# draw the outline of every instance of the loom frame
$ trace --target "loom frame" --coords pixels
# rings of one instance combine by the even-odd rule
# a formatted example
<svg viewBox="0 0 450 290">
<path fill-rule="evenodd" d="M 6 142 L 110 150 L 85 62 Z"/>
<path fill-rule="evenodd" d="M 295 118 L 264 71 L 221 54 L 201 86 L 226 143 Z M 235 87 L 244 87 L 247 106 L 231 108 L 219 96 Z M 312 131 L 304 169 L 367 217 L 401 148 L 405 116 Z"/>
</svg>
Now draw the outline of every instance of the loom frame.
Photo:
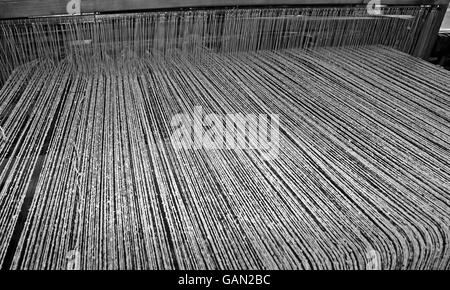
<svg viewBox="0 0 450 290">
<path fill-rule="evenodd" d="M 81 15 L 117 13 L 123 13 L 177 9 L 221 8 L 256 7 L 311 6 L 325 6 L 329 7 L 350 6 L 359 6 L 366 5 L 372 0 L 258 0 L 222 0 L 220 1 L 208 0 L 110 0 L 106 1 L 100 0 L 76 0 L 81 2 L 80 9 Z M 29 0 L 0 0 L 0 20 L 7 19 L 17 19 L 54 16 L 67 16 L 67 4 L 73 0 L 41 0 L 37 1 Z M 423 33 L 418 40 L 414 54 L 416 56 L 426 59 L 430 57 L 438 36 L 439 29 L 446 13 L 450 0 L 380 0 L 381 5 L 392 6 L 438 6 L 439 11 L 439 15 L 435 18 L 430 17 L 424 25 L 428 25 L 432 27 L 431 34 Z"/>
</svg>

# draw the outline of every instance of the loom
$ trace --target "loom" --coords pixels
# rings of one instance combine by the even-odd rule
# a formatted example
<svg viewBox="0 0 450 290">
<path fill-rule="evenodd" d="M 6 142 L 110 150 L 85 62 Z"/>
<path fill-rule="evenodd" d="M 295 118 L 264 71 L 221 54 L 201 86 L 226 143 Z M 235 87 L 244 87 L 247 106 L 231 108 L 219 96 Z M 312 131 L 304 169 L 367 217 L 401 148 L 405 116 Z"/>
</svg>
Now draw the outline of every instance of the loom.
<svg viewBox="0 0 450 290">
<path fill-rule="evenodd" d="M 387 0 L 373 5 L 366 0 L 269 0 L 105 1 L 4 1 L 0 3 L 0 264 L 3 269 L 450 269 L 450 72 L 428 62 L 449 0 Z M 180 149 L 173 145 L 174 130 L 188 126 L 195 128 L 185 134 L 192 143 Z M 267 132 L 269 147 L 258 147 Z M 228 122 L 241 116 L 244 124 Z M 199 142 L 196 124 L 200 124 L 202 134 Z"/>
</svg>

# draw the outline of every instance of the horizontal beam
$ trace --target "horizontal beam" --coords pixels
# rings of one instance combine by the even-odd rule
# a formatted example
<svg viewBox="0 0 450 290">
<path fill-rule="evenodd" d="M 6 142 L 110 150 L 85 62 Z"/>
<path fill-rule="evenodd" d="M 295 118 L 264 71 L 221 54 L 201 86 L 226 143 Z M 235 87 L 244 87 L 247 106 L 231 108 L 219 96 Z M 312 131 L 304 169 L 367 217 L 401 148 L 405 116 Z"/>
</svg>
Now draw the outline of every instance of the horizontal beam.
<svg viewBox="0 0 450 290">
<path fill-rule="evenodd" d="M 371 0 L 0 0 L 0 19 L 11 18 L 18 18 L 70 14 L 69 12 L 77 11 L 82 13 L 111 12 L 141 10 L 162 9 L 198 7 L 242 6 L 287 5 L 349 5 L 366 4 Z M 382 5 L 443 5 L 448 4 L 450 0 L 380 0 Z M 79 10 L 72 10 L 77 8 L 77 4 L 73 5 L 69 5 L 69 11 L 67 8 L 69 2 L 74 3 L 80 1 Z"/>
</svg>

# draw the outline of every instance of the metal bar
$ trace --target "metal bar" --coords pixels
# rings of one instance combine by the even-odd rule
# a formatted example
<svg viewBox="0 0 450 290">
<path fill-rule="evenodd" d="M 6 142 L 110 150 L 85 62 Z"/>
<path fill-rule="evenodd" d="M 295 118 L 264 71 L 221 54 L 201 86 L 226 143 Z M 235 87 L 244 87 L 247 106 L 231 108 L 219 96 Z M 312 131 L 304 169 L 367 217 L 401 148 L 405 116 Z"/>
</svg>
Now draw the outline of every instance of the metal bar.
<svg viewBox="0 0 450 290">
<path fill-rule="evenodd" d="M 60 15 L 68 14 L 68 3 L 74 1 L 80 1 L 80 12 L 84 13 L 107 12 L 126 11 L 179 8 L 202 7 L 245 6 L 259 6 L 300 5 L 362 5 L 366 4 L 371 0 L 266 0 L 224 0 L 220 1 L 206 0 L 107 0 L 6 0 L 0 0 L 0 19 Z M 381 0 L 381 4 L 386 5 L 443 5 L 448 4 L 450 0 Z"/>
</svg>

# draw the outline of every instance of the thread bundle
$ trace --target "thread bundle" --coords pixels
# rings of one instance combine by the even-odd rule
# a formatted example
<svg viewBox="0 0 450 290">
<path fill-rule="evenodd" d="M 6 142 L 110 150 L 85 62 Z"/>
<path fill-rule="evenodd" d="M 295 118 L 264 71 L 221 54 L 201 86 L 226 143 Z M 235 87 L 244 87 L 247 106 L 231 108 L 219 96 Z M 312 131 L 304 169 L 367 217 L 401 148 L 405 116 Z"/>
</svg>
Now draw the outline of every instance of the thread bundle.
<svg viewBox="0 0 450 290">
<path fill-rule="evenodd" d="M 51 59 L 56 62 L 66 58 L 80 69 L 91 71 L 100 62 L 106 61 L 115 66 L 123 56 L 145 57 L 149 54 L 166 55 L 178 50 L 188 53 L 195 57 L 205 49 L 217 52 L 230 53 L 245 51 L 296 48 L 308 48 L 328 46 L 344 46 L 385 45 L 414 55 L 417 40 L 429 35 L 433 27 L 429 25 L 438 14 L 436 6 L 408 7 L 383 7 L 381 17 L 368 14 L 367 7 L 363 7 L 243 9 L 178 11 L 172 12 L 160 12 L 124 15 L 92 15 L 76 17 L 64 17 L 22 20 L 0 21 L 0 83 L 5 81 L 15 67 L 36 59 Z"/>
<path fill-rule="evenodd" d="M 0 259 L 2 266 L 17 269 L 65 269 L 72 266 L 83 269 L 364 269 L 373 265 L 385 269 L 449 269 L 449 223 L 450 157 L 449 152 L 449 72 L 403 53 L 383 46 L 298 49 L 232 53 L 217 53 L 207 50 L 195 57 L 183 52 L 143 57 L 124 56 L 121 70 L 100 62 L 92 73 L 83 73 L 71 62 L 33 62 L 16 69 L 0 92 L 0 123 L 9 141 L 1 144 L 2 156 L 0 206 L 1 228 Z M 278 114 L 280 118 L 280 148 L 277 158 L 267 160 L 256 150 L 175 150 L 170 142 L 172 116 L 191 112 L 200 105 L 206 114 Z M 22 225 L 18 220 L 27 198 L 31 174 L 38 173 L 38 182 Z M 41 169 L 36 165 L 39 153 L 46 153 Z M 44 139 L 50 142 L 46 149 Z"/>
</svg>

